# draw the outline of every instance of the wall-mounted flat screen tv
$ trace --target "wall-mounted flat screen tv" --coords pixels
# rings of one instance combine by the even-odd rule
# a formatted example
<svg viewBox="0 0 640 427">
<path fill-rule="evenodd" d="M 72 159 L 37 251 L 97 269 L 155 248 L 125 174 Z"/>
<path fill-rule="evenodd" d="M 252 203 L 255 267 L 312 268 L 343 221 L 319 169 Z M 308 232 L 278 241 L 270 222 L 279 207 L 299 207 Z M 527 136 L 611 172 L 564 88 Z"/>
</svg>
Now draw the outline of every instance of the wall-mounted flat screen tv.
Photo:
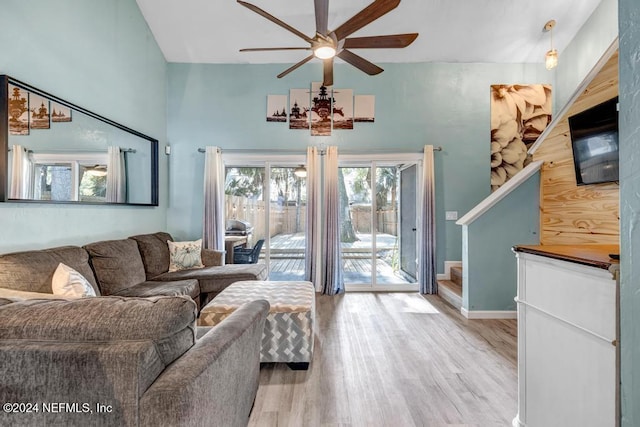
<svg viewBox="0 0 640 427">
<path fill-rule="evenodd" d="M 577 185 L 584 185 L 619 181 L 618 111 L 618 99 L 617 97 L 568 118 L 570 130 Z"/>
</svg>

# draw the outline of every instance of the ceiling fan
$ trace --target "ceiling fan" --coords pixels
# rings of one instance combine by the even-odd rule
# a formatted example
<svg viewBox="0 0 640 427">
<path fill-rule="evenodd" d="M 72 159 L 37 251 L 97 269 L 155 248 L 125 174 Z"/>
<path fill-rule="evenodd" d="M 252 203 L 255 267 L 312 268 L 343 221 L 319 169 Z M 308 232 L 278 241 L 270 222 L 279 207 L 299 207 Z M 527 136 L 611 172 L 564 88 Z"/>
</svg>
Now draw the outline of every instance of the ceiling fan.
<svg viewBox="0 0 640 427">
<path fill-rule="evenodd" d="M 417 38 L 418 33 L 346 38 L 350 35 L 399 6 L 400 0 L 376 0 L 337 28 L 332 31 L 328 30 L 328 6 L 329 0 L 314 0 L 315 8 L 316 34 L 311 38 L 265 11 L 256 6 L 241 0 L 237 0 L 238 3 L 296 35 L 309 43 L 309 47 L 273 47 L 240 49 L 241 52 L 256 51 L 301 50 L 309 50 L 313 53 L 284 71 L 276 77 L 281 78 L 316 57 L 323 60 L 323 86 L 333 86 L 333 64 L 335 56 L 354 66 L 369 75 L 375 75 L 381 73 L 383 69 L 347 49 L 374 48 L 403 48 L 411 44 Z"/>
</svg>

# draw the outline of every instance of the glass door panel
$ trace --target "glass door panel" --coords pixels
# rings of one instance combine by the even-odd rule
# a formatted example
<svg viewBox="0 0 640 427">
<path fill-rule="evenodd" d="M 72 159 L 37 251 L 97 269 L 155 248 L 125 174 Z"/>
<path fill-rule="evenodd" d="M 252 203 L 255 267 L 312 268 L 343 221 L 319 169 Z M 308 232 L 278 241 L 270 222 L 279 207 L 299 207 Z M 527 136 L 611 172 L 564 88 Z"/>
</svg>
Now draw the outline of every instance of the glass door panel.
<svg viewBox="0 0 640 427">
<path fill-rule="evenodd" d="M 264 197 L 265 167 L 230 167 L 226 169 L 225 188 L 225 208 L 227 228 L 229 228 L 229 220 L 239 220 L 248 222 L 252 228 L 251 233 L 247 235 L 246 247 L 253 247 L 258 240 L 267 238 L 268 232 Z M 258 262 L 264 264 L 264 248 Z M 238 233 L 240 231 L 227 230 L 227 234 Z"/>
<path fill-rule="evenodd" d="M 343 274 L 345 285 L 372 285 L 373 274 L 375 270 L 373 258 L 372 210 L 371 187 L 371 167 L 340 167 L 338 176 L 340 236 Z"/>
<path fill-rule="evenodd" d="M 398 168 L 391 166 L 381 166 L 376 168 L 376 179 L 375 183 L 376 191 L 376 211 L 374 219 L 375 229 L 375 238 L 376 284 L 393 284 L 397 282 L 398 261 L 399 257 L 398 248 L 398 187 L 399 175 Z"/>
<path fill-rule="evenodd" d="M 401 170 L 400 175 L 400 249 L 400 253 L 399 274 L 403 276 L 409 283 L 416 283 L 417 279 L 417 176 L 417 165 L 412 165 Z"/>
<path fill-rule="evenodd" d="M 376 175 L 375 185 L 376 191 L 376 197 L 375 201 L 376 213 L 374 221 L 376 276 L 375 285 L 380 286 L 410 284 L 416 283 L 415 270 L 416 248 L 416 218 L 415 165 L 407 167 L 401 166 L 385 166 L 381 165 L 375 167 Z M 411 177 L 410 170 L 413 170 L 413 181 Z M 413 272 L 409 272 L 412 262 Z"/>
<path fill-rule="evenodd" d="M 306 216 L 306 180 L 294 174 L 295 167 L 270 167 L 269 230 L 270 239 L 269 245 L 270 280 L 304 280 L 305 274 L 305 238 Z"/>
</svg>

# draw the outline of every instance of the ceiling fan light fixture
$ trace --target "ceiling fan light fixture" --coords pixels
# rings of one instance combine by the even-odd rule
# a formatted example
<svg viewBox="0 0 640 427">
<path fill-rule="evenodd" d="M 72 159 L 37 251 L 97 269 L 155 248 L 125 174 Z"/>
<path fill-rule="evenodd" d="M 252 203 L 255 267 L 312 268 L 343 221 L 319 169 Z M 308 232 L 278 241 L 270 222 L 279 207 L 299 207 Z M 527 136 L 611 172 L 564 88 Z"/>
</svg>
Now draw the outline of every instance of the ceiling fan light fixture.
<svg viewBox="0 0 640 427">
<path fill-rule="evenodd" d="M 314 50 L 314 54 L 317 58 L 322 59 L 328 59 L 333 58 L 336 54 L 336 49 L 330 46 L 321 46 L 315 49 Z"/>
</svg>

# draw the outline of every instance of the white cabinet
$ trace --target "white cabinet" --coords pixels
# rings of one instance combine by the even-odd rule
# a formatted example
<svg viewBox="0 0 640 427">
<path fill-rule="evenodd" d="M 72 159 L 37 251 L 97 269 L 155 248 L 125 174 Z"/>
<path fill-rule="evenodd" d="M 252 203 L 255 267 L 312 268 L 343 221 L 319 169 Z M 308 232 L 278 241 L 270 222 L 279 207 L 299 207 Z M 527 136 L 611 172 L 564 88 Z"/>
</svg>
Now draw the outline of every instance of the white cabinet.
<svg viewBox="0 0 640 427">
<path fill-rule="evenodd" d="M 588 265 L 519 251 L 516 246 L 518 269 L 518 389 L 518 414 L 513 422 L 514 427 L 614 427 L 616 422 L 616 282 L 613 276 L 605 267 Z"/>
</svg>

